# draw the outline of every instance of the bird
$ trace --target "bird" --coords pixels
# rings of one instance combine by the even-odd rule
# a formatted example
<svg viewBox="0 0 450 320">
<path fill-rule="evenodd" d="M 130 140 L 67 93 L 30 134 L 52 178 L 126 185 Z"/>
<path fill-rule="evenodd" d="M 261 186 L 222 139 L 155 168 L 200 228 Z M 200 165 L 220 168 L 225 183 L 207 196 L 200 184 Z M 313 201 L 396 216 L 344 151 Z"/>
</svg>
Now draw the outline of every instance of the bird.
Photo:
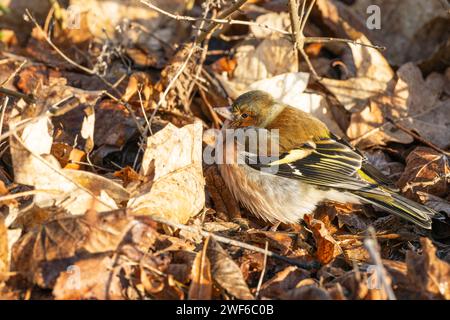
<svg viewBox="0 0 450 320">
<path fill-rule="evenodd" d="M 375 168 L 361 152 L 346 140 L 332 133 L 324 123 L 312 115 L 275 99 L 266 91 L 254 90 L 245 93 L 236 98 L 230 108 L 230 118 L 223 127 L 222 131 L 259 132 L 266 132 L 267 142 L 255 143 L 256 148 L 251 148 L 250 134 L 240 141 L 234 136 L 223 134 L 223 141 L 218 149 L 223 154 L 222 161 L 218 161 L 218 167 L 223 180 L 235 199 L 255 215 L 273 224 L 280 223 L 300 223 L 305 214 L 311 214 L 319 204 L 329 201 L 339 203 L 368 204 L 413 223 L 424 229 L 431 229 L 433 217 L 437 215 L 436 211 L 399 194 L 399 190 L 392 181 Z M 267 152 L 270 144 L 277 144 L 274 152 Z M 262 145 L 265 152 L 259 152 Z"/>
</svg>

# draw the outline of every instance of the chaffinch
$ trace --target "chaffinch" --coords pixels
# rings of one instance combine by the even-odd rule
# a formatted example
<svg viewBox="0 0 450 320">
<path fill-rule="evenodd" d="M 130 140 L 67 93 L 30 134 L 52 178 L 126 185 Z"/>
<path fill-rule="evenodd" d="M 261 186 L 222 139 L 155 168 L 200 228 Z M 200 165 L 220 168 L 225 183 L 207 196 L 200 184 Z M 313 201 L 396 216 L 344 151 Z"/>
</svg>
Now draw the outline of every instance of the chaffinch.
<svg viewBox="0 0 450 320">
<path fill-rule="evenodd" d="M 258 141 L 256 152 L 249 149 L 248 139 L 244 141 L 242 149 L 235 138 L 226 138 L 222 146 L 225 157 L 219 167 L 222 177 L 236 199 L 254 214 L 269 222 L 297 223 L 305 214 L 312 213 L 318 204 L 324 201 L 331 201 L 343 203 L 371 204 L 427 229 L 431 229 L 431 218 L 436 214 L 434 210 L 401 196 L 393 183 L 376 169 L 361 153 L 347 142 L 330 132 L 325 124 L 313 116 L 300 110 L 277 101 L 268 93 L 261 91 L 250 91 L 238 97 L 231 107 L 232 119 L 225 127 L 229 129 L 238 129 L 246 131 L 251 129 L 269 132 L 268 144 L 273 144 L 275 137 L 278 144 L 276 152 L 264 154 L 258 151 L 261 145 Z"/>
</svg>

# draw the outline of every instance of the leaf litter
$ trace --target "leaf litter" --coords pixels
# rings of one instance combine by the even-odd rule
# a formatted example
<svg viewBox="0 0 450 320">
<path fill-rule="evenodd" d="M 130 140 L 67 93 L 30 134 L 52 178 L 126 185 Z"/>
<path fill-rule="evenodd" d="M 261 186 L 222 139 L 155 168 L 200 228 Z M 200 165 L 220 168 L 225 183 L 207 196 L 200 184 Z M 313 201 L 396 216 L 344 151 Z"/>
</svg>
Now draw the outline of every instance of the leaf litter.
<svg viewBox="0 0 450 320">
<path fill-rule="evenodd" d="M 317 1 L 303 31 L 309 64 L 295 48 L 291 34 L 291 19 L 285 5 L 265 2 L 227 1 L 186 2 L 176 0 L 152 2 L 150 6 L 135 0 L 131 6 L 113 2 L 70 0 L 72 8 L 83 7 L 77 27 L 71 25 L 69 8 L 56 2 L 40 7 L 24 1 L 2 13 L 0 80 L 1 84 L 0 203 L 0 297 L 13 299 L 133 299 L 449 299 L 450 259 L 449 200 L 450 100 L 448 60 L 445 56 L 448 17 L 441 1 L 420 2 L 421 11 L 403 1 L 393 6 L 390 1 L 374 1 L 383 11 L 381 26 L 392 30 L 382 40 L 376 32 L 365 27 L 367 1 Z M 232 197 L 215 165 L 203 161 L 205 148 L 214 144 L 214 132 L 224 120 L 213 108 L 227 106 L 237 95 L 252 89 L 266 90 L 279 100 L 316 116 L 327 124 L 333 132 L 359 147 L 373 165 L 396 182 L 404 196 L 432 207 L 443 215 L 430 233 L 366 206 L 325 203 L 300 224 L 271 226 L 253 216 Z M 381 286 L 372 271 L 381 265 L 387 286 Z M 338 37 L 351 41 L 318 41 L 319 37 Z M 367 246 L 368 239 L 376 241 L 377 245 Z M 383 52 L 374 44 L 387 47 Z M 373 238 L 367 231 L 373 227 Z"/>
</svg>

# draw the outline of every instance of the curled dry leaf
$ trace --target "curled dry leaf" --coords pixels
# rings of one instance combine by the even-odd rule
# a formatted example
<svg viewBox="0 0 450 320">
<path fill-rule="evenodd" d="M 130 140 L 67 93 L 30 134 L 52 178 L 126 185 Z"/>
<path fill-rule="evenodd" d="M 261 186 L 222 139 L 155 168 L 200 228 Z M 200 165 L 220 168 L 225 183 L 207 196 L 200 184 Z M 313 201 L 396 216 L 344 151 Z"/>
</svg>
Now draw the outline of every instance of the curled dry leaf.
<svg viewBox="0 0 450 320">
<path fill-rule="evenodd" d="M 314 219 L 309 215 L 305 215 L 304 219 L 313 233 L 314 238 L 316 243 L 316 257 L 322 264 L 326 264 L 332 261 L 334 258 L 342 253 L 341 249 L 336 241 L 329 233 L 322 221 Z"/>
<path fill-rule="evenodd" d="M 280 251 L 284 256 L 291 252 L 292 247 L 294 242 L 294 237 L 288 233 L 276 231 L 267 231 L 250 229 L 245 234 L 248 240 L 245 242 L 251 242 L 260 244 L 265 245 L 266 241 L 268 244 L 270 249 L 273 250 Z"/>
<path fill-rule="evenodd" d="M 418 292 L 420 292 L 423 298 L 432 299 L 450 299 L 450 265 L 436 257 L 436 249 L 428 238 L 421 238 L 422 250 L 422 254 L 420 255 L 411 251 L 407 252 L 406 260 L 407 268 L 408 268 L 407 275 L 411 285 Z"/>
<path fill-rule="evenodd" d="M 267 298 L 276 298 L 290 290 L 295 288 L 299 282 L 310 277 L 310 272 L 298 268 L 294 266 L 290 266 L 280 271 L 273 277 L 264 283 L 261 288 L 260 296 Z"/>
<path fill-rule="evenodd" d="M 147 140 L 147 148 L 144 154 L 140 174 L 147 177 L 153 177 L 152 181 L 141 186 L 139 193 L 127 203 L 133 214 L 154 215 L 180 223 L 185 223 L 202 209 L 205 203 L 204 190 L 204 180 L 202 170 L 202 126 L 200 122 L 196 122 L 179 129 L 170 124 Z"/>
<path fill-rule="evenodd" d="M 445 197 L 449 191 L 450 175 L 450 164 L 447 156 L 427 147 L 418 147 L 410 153 L 406 159 L 406 168 L 398 183 L 404 193 L 409 197 L 417 200 L 421 200 L 417 192 L 422 192 L 429 193 L 437 197 L 441 196 Z"/>
<path fill-rule="evenodd" d="M 221 288 L 231 295 L 238 299 L 245 300 L 250 300 L 254 299 L 244 279 L 241 271 L 238 265 L 233 260 L 226 251 L 222 248 L 218 242 L 211 238 L 210 244 L 207 250 L 207 254 L 211 263 L 211 271 L 214 282 Z"/>
<path fill-rule="evenodd" d="M 208 246 L 210 239 L 208 236 L 204 241 L 202 250 L 198 252 L 193 263 L 191 274 L 191 284 L 189 290 L 189 300 L 210 300 L 212 297 L 212 293 L 213 285 L 211 273 L 211 264 L 208 258 L 207 254 Z"/>
<path fill-rule="evenodd" d="M 385 0 L 359 0 L 352 3 L 350 10 L 354 12 L 361 17 L 366 17 L 369 6 L 374 5 L 378 6 L 381 12 L 380 19 L 380 23 L 383 29 L 392 31 L 383 33 L 382 44 L 387 48 L 385 54 L 391 64 L 399 66 L 408 61 L 416 61 L 424 59 L 430 56 L 440 43 L 449 37 L 448 28 L 448 12 L 446 12 L 445 3 L 439 0 L 430 0 L 426 1 L 416 0 L 399 0 L 395 1 Z M 378 30 L 369 30 L 362 30 L 370 36 L 376 34 Z"/>
<path fill-rule="evenodd" d="M 376 101 L 380 96 L 384 95 L 388 88 L 389 82 L 394 78 L 394 73 L 388 63 L 380 52 L 376 49 L 358 45 L 349 44 L 352 52 L 354 64 L 356 68 L 356 76 L 345 80 L 340 80 L 325 78 L 320 80 L 330 92 L 334 94 L 341 104 L 349 111 L 353 111 L 360 110 L 368 105 L 371 100 Z M 366 37 L 362 35 L 357 41 L 362 43 L 371 44 Z"/>
</svg>

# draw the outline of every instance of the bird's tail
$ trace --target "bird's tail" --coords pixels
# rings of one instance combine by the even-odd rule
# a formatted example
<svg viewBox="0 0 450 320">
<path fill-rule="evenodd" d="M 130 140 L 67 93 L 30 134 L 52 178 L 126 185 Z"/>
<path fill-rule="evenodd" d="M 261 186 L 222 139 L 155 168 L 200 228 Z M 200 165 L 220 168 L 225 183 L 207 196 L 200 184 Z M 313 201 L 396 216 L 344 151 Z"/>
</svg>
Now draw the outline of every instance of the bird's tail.
<svg viewBox="0 0 450 320">
<path fill-rule="evenodd" d="M 426 229 L 431 229 L 432 222 L 431 218 L 439 214 L 434 210 L 415 202 L 395 193 L 390 193 L 380 194 L 379 192 L 363 191 L 353 191 L 352 193 L 365 202 L 369 203 L 387 211 L 388 212 L 398 216 L 415 224 Z"/>
</svg>

